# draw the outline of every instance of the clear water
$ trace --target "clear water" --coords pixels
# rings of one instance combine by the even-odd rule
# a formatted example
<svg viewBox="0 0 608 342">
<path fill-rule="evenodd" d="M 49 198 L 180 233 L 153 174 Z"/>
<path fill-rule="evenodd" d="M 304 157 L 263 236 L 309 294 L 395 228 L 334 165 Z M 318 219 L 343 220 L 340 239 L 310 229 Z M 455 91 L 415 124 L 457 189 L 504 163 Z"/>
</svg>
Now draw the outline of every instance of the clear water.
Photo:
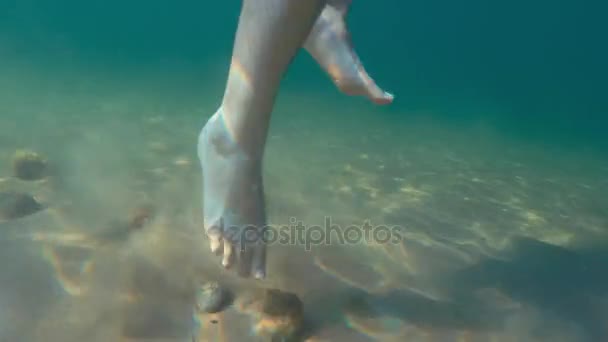
<svg viewBox="0 0 608 342">
<path fill-rule="evenodd" d="M 315 246 L 309 252 L 301 246 L 271 246 L 269 279 L 263 282 L 241 280 L 219 268 L 219 261 L 210 255 L 200 227 L 200 176 L 194 148 L 199 130 L 218 105 L 222 95 L 238 12 L 238 1 L 207 4 L 201 1 L 158 2 L 2 0 L 0 4 L 0 191 L 31 194 L 48 208 L 38 213 L 0 222 L 0 341 L 190 341 L 195 334 L 202 341 L 257 341 L 255 316 L 239 301 L 256 288 L 277 288 L 296 293 L 305 304 L 308 341 L 603 341 L 608 339 L 608 249 L 604 243 L 608 232 L 608 162 L 605 25 L 605 5 L 571 1 L 457 2 L 355 1 L 350 22 L 354 41 L 367 67 L 379 83 L 398 96 L 393 106 L 374 107 L 362 99 L 343 97 L 306 54 L 299 55 L 286 77 L 272 121 L 265 170 L 270 222 L 286 225 L 292 216 L 309 224 L 320 224 L 328 216 L 341 227 L 364 224 L 400 226 L 403 238 L 399 243 Z M 201 280 L 217 280 L 236 293 L 235 304 L 219 315 L 192 314 L 194 285 Z M 49 160 L 55 175 L 47 180 L 25 181 L 14 178 L 10 160 L 18 149 L 34 150 Z M 144 227 L 131 233 L 122 227 L 140 206 L 151 206 L 152 215 Z"/>
</svg>

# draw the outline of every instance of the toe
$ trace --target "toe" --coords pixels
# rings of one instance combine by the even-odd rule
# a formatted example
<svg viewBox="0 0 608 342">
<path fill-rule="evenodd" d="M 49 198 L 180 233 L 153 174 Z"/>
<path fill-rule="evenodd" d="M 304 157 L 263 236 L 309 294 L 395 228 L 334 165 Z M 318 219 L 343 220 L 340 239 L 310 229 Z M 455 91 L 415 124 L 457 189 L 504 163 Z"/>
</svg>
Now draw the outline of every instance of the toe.
<svg viewBox="0 0 608 342">
<path fill-rule="evenodd" d="M 223 255 L 222 264 L 225 268 L 229 268 L 233 265 L 235 247 L 234 243 L 227 240 L 224 240 L 224 251 Z"/>
<path fill-rule="evenodd" d="M 242 277 L 246 278 L 251 276 L 251 268 L 253 257 L 253 249 L 251 245 L 245 245 L 244 248 L 239 249 L 239 261 L 238 274 Z"/>
<path fill-rule="evenodd" d="M 221 255 L 223 251 L 223 242 L 221 236 L 217 235 L 209 235 L 211 252 L 217 255 Z"/>
<path fill-rule="evenodd" d="M 388 104 L 392 103 L 394 99 L 394 95 L 390 93 L 383 91 L 382 92 L 382 93 L 378 95 L 372 97 L 372 101 L 377 104 L 381 105 Z"/>
<path fill-rule="evenodd" d="M 214 224 L 206 226 L 205 230 L 210 242 L 210 248 L 212 252 L 216 255 L 222 255 L 223 251 L 223 226 L 220 220 L 220 224 Z"/>
<path fill-rule="evenodd" d="M 266 276 L 266 246 L 262 244 L 258 244 L 253 251 L 252 270 L 253 276 L 257 279 L 264 279 Z"/>
</svg>

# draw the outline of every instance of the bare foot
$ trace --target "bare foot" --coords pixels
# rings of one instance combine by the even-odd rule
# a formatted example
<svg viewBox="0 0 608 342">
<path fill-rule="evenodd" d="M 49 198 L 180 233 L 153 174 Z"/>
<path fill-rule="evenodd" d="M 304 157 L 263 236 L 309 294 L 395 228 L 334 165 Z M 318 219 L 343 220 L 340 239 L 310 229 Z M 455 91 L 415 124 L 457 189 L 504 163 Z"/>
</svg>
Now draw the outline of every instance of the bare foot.
<svg viewBox="0 0 608 342">
<path fill-rule="evenodd" d="M 393 100 L 394 96 L 378 87 L 374 80 L 367 73 L 352 46 L 345 20 L 352 0 L 328 0 L 321 14 L 317 20 L 305 43 L 304 47 L 330 76 L 337 87 L 345 94 L 356 96 L 364 96 L 377 104 L 390 104 Z"/>
<path fill-rule="evenodd" d="M 203 174 L 203 204 L 204 226 L 210 241 L 212 252 L 222 256 L 222 265 L 228 269 L 237 263 L 239 272 L 243 277 L 253 274 L 256 279 L 264 278 L 266 274 L 265 266 L 266 248 L 259 234 L 266 223 L 263 189 L 261 173 L 261 161 L 247 155 L 239 145 L 235 143 L 226 125 L 221 107 L 209 120 L 200 133 L 198 145 L 198 152 Z"/>
</svg>

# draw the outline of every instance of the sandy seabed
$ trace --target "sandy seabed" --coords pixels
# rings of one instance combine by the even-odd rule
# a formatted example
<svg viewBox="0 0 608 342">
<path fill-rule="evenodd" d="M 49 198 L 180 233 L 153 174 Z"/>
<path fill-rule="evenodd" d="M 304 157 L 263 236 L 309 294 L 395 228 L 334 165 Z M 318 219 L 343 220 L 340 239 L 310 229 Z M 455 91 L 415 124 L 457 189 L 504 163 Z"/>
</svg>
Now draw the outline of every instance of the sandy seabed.
<svg viewBox="0 0 608 342">
<path fill-rule="evenodd" d="M 216 107 L 221 92 L 214 88 L 204 97 L 206 87 L 182 92 L 185 77 L 156 74 L 119 77 L 98 72 L 50 75 L 25 66 L 13 66 L 0 81 L 0 190 L 30 194 L 45 207 L 34 214 L 0 222 L 0 341 L 193 341 L 263 341 L 256 330 L 273 322 L 260 322 L 245 302 L 259 288 L 277 288 L 297 294 L 305 304 L 306 332 L 300 339 L 311 341 L 597 341 L 608 339 L 608 249 L 603 243 L 608 232 L 608 161 L 587 151 L 534 145 L 501 135 L 494 127 L 481 123 L 457 126 L 434 120 L 432 115 L 404 112 L 398 122 L 365 105 L 344 106 L 311 94 L 282 93 L 277 107 L 266 152 L 265 178 L 270 222 L 277 227 L 300 221 L 307 227 L 324 224 L 326 218 L 342 229 L 349 226 L 393 227 L 399 240 L 306 246 L 306 241 L 269 246 L 269 278 L 263 281 L 243 280 L 221 269 L 218 258 L 210 254 L 201 226 L 200 175 L 195 146 L 199 130 Z M 235 294 L 234 303 L 220 314 L 200 314 L 193 312 L 194 290 L 203 281 L 218 281 Z M 19 149 L 33 150 L 48 159 L 53 174 L 41 180 L 27 181 L 14 178 L 11 159 Z M 131 221 L 144 209 L 145 221 L 134 229 Z"/>
</svg>

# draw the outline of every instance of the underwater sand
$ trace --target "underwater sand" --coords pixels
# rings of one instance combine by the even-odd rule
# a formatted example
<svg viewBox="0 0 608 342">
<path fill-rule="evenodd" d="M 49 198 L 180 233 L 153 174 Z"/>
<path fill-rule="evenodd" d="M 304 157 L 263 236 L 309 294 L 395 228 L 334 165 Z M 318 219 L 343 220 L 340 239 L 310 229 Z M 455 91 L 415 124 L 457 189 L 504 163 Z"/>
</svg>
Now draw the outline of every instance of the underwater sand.
<svg viewBox="0 0 608 342">
<path fill-rule="evenodd" d="M 589 151 L 533 145 L 501 134 L 497 128 L 483 122 L 458 126 L 437 120 L 431 113 L 401 113 L 398 121 L 371 106 L 344 99 L 337 103 L 313 93 L 283 92 L 275 111 L 266 154 L 265 178 L 270 222 L 279 226 L 294 218 L 307 225 L 322 224 L 326 216 L 341 227 L 364 224 L 399 226 L 403 239 L 399 243 L 315 246 L 308 252 L 302 245 L 269 247 L 269 278 L 263 282 L 241 279 L 221 269 L 218 259 L 210 254 L 201 226 L 200 177 L 195 145 L 198 132 L 219 101 L 222 88 L 179 69 L 127 75 L 102 71 L 49 72 L 27 65 L 10 64 L 0 80 L 0 191 L 16 190 L 31 194 L 48 208 L 20 219 L 0 221 L 0 341 L 191 341 L 194 334 L 202 341 L 257 341 L 252 316 L 240 302 L 255 288 L 278 288 L 296 293 L 304 301 L 309 341 L 597 341 L 608 338 L 608 250 L 604 244 L 608 231 L 608 159 Z M 220 314 L 192 315 L 193 297 L 197 282 L 217 280 L 236 293 L 236 303 Z M 32 149 L 49 159 L 55 173 L 51 179 L 25 182 L 12 177 L 11 158 L 17 149 Z M 141 205 L 153 208 L 153 216 L 140 230 L 126 231 L 120 223 Z"/>
</svg>

